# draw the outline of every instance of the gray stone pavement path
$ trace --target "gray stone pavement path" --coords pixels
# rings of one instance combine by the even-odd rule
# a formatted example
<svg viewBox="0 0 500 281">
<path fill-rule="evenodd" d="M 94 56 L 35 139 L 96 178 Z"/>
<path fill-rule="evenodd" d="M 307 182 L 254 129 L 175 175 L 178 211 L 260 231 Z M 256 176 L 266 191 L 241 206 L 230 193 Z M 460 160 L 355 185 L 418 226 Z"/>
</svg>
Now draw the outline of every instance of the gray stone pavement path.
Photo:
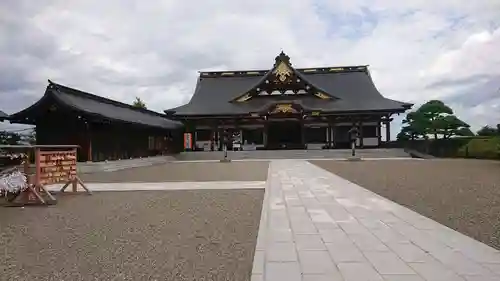
<svg viewBox="0 0 500 281">
<path fill-rule="evenodd" d="M 286 280 L 291 281 L 319 281 L 328 280 L 361 281 L 365 280 L 408 281 L 413 280 L 442 281 L 460 280 L 477 281 L 500 280 L 500 252 L 488 246 L 448 228 L 438 223 L 309 163 L 301 160 L 276 160 L 271 162 L 253 266 L 252 281 Z"/>
</svg>

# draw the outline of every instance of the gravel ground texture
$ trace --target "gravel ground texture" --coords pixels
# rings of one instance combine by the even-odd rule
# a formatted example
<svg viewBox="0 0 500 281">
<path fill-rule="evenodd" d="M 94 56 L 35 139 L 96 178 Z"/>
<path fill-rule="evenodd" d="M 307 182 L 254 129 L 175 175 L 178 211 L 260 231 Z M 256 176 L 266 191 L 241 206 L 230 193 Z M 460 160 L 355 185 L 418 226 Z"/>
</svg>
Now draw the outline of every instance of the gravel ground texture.
<svg viewBox="0 0 500 281">
<path fill-rule="evenodd" d="M 92 195 L 59 195 L 59 204 L 49 207 L 0 208 L 0 280 L 165 280 L 250 280 L 252 265 L 258 230 L 264 190 L 205 190 L 199 191 L 96 192 Z"/>
<path fill-rule="evenodd" d="M 197 162 L 171 163 L 144 167 L 130 168 L 122 170 L 109 172 L 103 172 L 84 174 L 80 174 L 80 178 L 85 182 L 113 183 L 120 182 L 185 182 L 208 181 L 265 181 L 267 177 L 269 162 L 265 161 L 255 161 L 241 162 L 239 161 L 226 163 L 216 162 Z"/>
<path fill-rule="evenodd" d="M 442 159 L 418 161 L 412 160 L 387 160 L 354 162 L 344 161 L 312 161 L 310 162 L 374 192 L 409 208 L 425 216 L 500 250 L 500 162 L 483 160 Z"/>
</svg>

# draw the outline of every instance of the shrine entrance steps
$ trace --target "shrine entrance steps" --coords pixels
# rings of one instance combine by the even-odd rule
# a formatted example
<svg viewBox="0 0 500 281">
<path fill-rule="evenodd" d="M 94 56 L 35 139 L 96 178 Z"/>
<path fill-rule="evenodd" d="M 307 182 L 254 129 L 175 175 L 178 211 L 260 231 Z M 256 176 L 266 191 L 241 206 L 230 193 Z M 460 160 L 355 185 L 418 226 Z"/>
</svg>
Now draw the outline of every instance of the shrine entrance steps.
<svg viewBox="0 0 500 281">
<path fill-rule="evenodd" d="M 351 150 L 347 149 L 336 149 L 334 150 L 263 150 L 241 151 L 228 151 L 228 158 L 232 160 L 259 159 L 347 159 L 351 154 Z M 360 149 L 356 151 L 357 156 L 364 158 L 380 158 L 384 159 L 395 158 L 410 158 L 411 156 L 402 149 L 383 149 Z M 176 160 L 181 161 L 221 160 L 224 156 L 223 151 L 197 151 L 195 152 L 185 152 L 175 155 Z"/>
</svg>

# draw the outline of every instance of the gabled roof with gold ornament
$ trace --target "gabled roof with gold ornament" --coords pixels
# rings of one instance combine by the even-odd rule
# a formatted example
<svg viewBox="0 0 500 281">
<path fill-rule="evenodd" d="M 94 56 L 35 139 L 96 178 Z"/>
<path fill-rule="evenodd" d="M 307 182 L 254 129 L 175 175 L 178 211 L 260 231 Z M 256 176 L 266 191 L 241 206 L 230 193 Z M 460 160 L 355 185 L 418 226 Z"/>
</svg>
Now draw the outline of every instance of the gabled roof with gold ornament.
<svg viewBox="0 0 500 281">
<path fill-rule="evenodd" d="M 234 102 L 245 102 L 253 98 L 260 96 L 268 96 L 274 93 L 278 95 L 284 95 L 287 91 L 291 91 L 291 94 L 300 94 L 301 89 L 304 94 L 308 94 L 324 100 L 335 99 L 339 99 L 328 93 L 322 88 L 308 80 L 305 75 L 293 68 L 290 62 L 290 58 L 282 51 L 275 59 L 275 63 L 272 69 L 267 72 L 260 80 L 243 94 L 231 101 Z"/>
<path fill-rule="evenodd" d="M 68 110 L 85 117 L 90 120 L 105 120 L 165 129 L 173 129 L 183 127 L 180 122 L 167 119 L 166 115 L 149 110 L 140 108 L 85 92 L 59 84 L 57 84 L 49 80 L 49 84 L 46 89 L 44 94 L 39 100 L 29 107 L 19 112 L 10 115 L 9 119 L 11 123 L 29 124 L 35 124 L 37 119 L 48 111 L 61 109 Z"/>
<path fill-rule="evenodd" d="M 404 112 L 414 104 L 389 99 L 382 96 L 375 86 L 367 66 L 353 66 L 310 68 L 303 69 L 292 67 L 289 57 L 282 53 L 276 57 L 274 67 L 270 70 L 228 71 L 210 72 L 201 72 L 193 96 L 187 104 L 164 111 L 169 115 L 176 117 L 228 115 L 243 115 L 258 111 L 272 103 L 278 104 L 284 101 L 292 101 L 296 104 L 300 104 L 305 111 L 309 110 L 320 111 L 327 113 L 343 113 L 375 111 L 380 112 L 395 113 Z"/>
</svg>

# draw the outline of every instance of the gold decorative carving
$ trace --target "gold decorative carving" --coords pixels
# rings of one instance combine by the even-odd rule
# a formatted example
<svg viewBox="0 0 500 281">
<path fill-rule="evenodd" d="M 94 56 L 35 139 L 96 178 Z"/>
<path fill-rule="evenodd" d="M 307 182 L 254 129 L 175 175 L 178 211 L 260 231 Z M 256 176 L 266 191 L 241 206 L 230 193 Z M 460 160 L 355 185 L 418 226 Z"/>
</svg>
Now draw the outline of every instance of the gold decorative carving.
<svg viewBox="0 0 500 281">
<path fill-rule="evenodd" d="M 272 114 L 281 113 L 297 113 L 297 110 L 292 107 L 292 104 L 277 104 L 273 111 L 271 111 Z"/>
<path fill-rule="evenodd" d="M 248 93 L 246 94 L 245 95 L 241 97 L 236 100 L 238 102 L 244 102 L 250 99 L 251 97 L 252 96 Z"/>
<path fill-rule="evenodd" d="M 338 71 L 342 71 L 345 69 L 341 68 L 330 68 L 329 71 L 332 72 Z"/>
<path fill-rule="evenodd" d="M 316 69 L 304 69 L 303 72 L 315 72 L 318 70 Z"/>
<path fill-rule="evenodd" d="M 320 112 L 318 111 L 314 111 L 313 113 L 312 111 L 312 116 L 319 116 L 320 114 Z"/>
<path fill-rule="evenodd" d="M 280 82 L 285 82 L 288 78 L 292 76 L 292 71 L 290 67 L 284 62 L 280 62 L 276 68 L 273 72 Z"/>
<path fill-rule="evenodd" d="M 225 72 L 220 75 L 227 76 L 233 75 L 236 73 L 232 72 Z"/>
<path fill-rule="evenodd" d="M 321 99 L 329 99 L 331 98 L 327 95 L 321 92 L 316 92 L 315 95 L 316 96 Z"/>
</svg>

